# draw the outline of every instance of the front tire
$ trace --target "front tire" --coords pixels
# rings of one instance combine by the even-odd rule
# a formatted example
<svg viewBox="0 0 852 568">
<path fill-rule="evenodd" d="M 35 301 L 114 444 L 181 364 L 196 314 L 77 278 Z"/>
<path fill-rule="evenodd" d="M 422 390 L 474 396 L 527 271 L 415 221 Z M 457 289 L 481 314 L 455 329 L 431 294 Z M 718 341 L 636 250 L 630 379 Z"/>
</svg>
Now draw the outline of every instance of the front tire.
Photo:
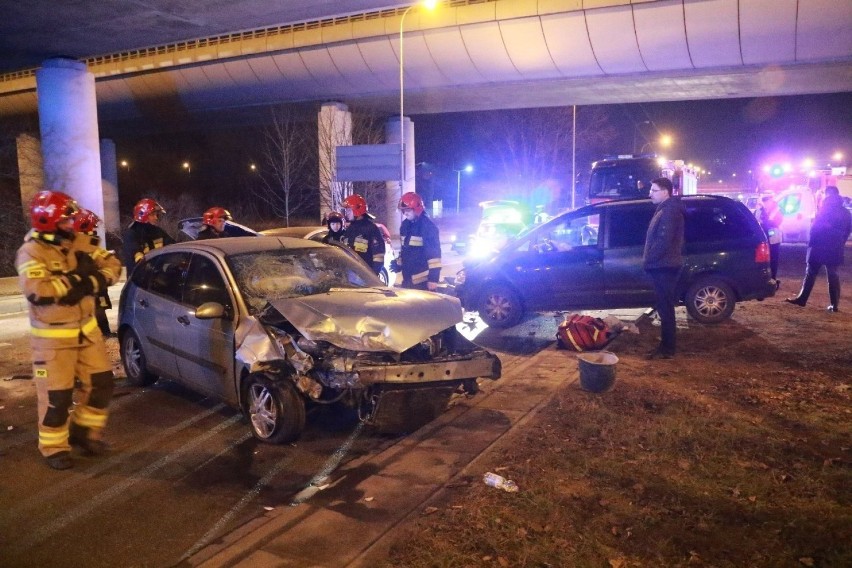
<svg viewBox="0 0 852 568">
<path fill-rule="evenodd" d="M 735 297 L 732 288 L 724 281 L 715 277 L 709 277 L 698 280 L 688 289 L 685 299 L 686 307 L 690 316 L 701 324 L 717 324 L 731 317 L 734 310 L 735 304 Z"/>
<path fill-rule="evenodd" d="M 524 313 L 524 309 L 519 295 L 509 287 L 495 284 L 487 286 L 480 295 L 480 300 L 478 306 L 479 315 L 489 327 L 502 328 L 509 328 L 519 323 Z"/>
<path fill-rule="evenodd" d="M 122 336 L 121 341 L 121 357 L 128 383 L 134 386 L 147 386 L 156 382 L 158 376 L 150 372 L 147 367 L 147 361 L 143 351 L 141 343 L 135 332 L 131 329 L 127 329 Z"/>
<path fill-rule="evenodd" d="M 303 400 L 289 381 L 274 380 L 263 374 L 257 373 L 247 376 L 244 389 L 243 410 L 249 421 L 253 435 L 259 440 L 266 443 L 279 444 L 296 441 L 305 427 L 305 406 Z"/>
</svg>

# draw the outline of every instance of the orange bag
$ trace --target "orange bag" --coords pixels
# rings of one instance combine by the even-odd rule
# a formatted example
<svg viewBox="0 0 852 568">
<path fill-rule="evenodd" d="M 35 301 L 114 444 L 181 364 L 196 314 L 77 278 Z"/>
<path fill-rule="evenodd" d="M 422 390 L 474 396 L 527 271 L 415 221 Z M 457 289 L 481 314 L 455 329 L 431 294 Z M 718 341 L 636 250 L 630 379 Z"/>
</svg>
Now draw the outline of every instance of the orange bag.
<svg viewBox="0 0 852 568">
<path fill-rule="evenodd" d="M 586 315 L 570 314 L 559 326 L 556 335 L 559 347 L 565 349 L 572 349 L 580 352 L 603 349 L 615 335 L 603 320 Z"/>
</svg>

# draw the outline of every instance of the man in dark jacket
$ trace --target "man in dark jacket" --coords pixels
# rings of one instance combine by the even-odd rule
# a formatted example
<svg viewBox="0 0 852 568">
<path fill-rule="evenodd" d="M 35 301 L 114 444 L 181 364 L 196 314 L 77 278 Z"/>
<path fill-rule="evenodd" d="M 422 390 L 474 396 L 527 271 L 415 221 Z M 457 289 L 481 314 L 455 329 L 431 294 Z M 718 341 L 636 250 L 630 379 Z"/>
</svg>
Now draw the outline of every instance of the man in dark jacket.
<svg viewBox="0 0 852 568">
<path fill-rule="evenodd" d="M 659 315 L 661 326 L 661 340 L 659 345 L 647 355 L 652 360 L 658 358 L 669 359 L 674 356 L 676 345 L 676 328 L 675 315 L 676 287 L 683 262 L 682 252 L 684 241 L 684 216 L 682 202 L 677 198 L 672 198 L 673 186 L 668 178 L 659 178 L 652 181 L 650 192 L 651 201 L 657 206 L 647 231 L 643 257 L 643 267 L 653 281 L 656 298 L 655 309 Z"/>
<path fill-rule="evenodd" d="M 146 252 L 174 243 L 176 241 L 158 225 L 161 215 L 166 213 L 161 205 L 153 199 L 145 198 L 138 201 L 134 208 L 133 221 L 124 232 L 123 239 L 123 261 L 125 265 L 128 280 L 133 269 L 143 258 Z"/>
<path fill-rule="evenodd" d="M 840 287 L 838 267 L 843 264 L 845 244 L 852 230 L 852 214 L 844 207 L 837 186 L 827 186 L 825 192 L 825 197 L 811 228 L 807 254 L 806 274 L 799 294 L 795 297 L 785 299 L 786 302 L 800 306 L 805 306 L 823 264 L 826 268 L 829 291 L 830 305 L 826 308 L 830 313 L 839 311 Z"/>
<path fill-rule="evenodd" d="M 401 250 L 399 259 L 394 260 L 394 266 L 401 270 L 403 275 L 402 287 L 433 291 L 437 290 L 441 271 L 441 254 L 439 230 L 426 214 L 422 199 L 415 192 L 407 192 L 401 197 L 398 207 L 404 218 L 400 227 Z"/>
</svg>

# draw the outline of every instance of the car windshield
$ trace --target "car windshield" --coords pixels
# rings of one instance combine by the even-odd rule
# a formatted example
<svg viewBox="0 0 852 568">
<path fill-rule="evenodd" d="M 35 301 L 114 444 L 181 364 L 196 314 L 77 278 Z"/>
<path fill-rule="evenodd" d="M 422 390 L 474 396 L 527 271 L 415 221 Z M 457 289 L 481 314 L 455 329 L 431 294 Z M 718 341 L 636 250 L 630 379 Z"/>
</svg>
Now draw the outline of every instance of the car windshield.
<svg viewBox="0 0 852 568">
<path fill-rule="evenodd" d="M 236 280 L 240 291 L 246 303 L 255 311 L 261 310 L 269 300 L 284 299 L 324 293 L 335 288 L 364 288 L 382 286 L 382 282 L 367 266 L 352 258 L 339 248 L 330 246 L 293 249 L 284 249 L 244 253 L 227 257 L 227 261 Z"/>
</svg>

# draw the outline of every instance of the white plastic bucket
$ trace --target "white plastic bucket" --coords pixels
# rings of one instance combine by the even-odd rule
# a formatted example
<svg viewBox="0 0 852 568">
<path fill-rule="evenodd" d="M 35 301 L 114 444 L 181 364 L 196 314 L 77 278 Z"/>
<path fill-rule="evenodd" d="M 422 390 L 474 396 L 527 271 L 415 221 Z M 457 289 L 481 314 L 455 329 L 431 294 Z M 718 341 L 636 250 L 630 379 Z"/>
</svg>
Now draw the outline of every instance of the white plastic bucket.
<svg viewBox="0 0 852 568">
<path fill-rule="evenodd" d="M 580 382 L 580 386 L 585 390 L 596 393 L 604 392 L 611 389 L 615 383 L 616 373 L 616 365 L 618 362 L 618 358 L 614 353 L 607 351 L 583 353 L 577 355 L 579 368 Z"/>
</svg>

